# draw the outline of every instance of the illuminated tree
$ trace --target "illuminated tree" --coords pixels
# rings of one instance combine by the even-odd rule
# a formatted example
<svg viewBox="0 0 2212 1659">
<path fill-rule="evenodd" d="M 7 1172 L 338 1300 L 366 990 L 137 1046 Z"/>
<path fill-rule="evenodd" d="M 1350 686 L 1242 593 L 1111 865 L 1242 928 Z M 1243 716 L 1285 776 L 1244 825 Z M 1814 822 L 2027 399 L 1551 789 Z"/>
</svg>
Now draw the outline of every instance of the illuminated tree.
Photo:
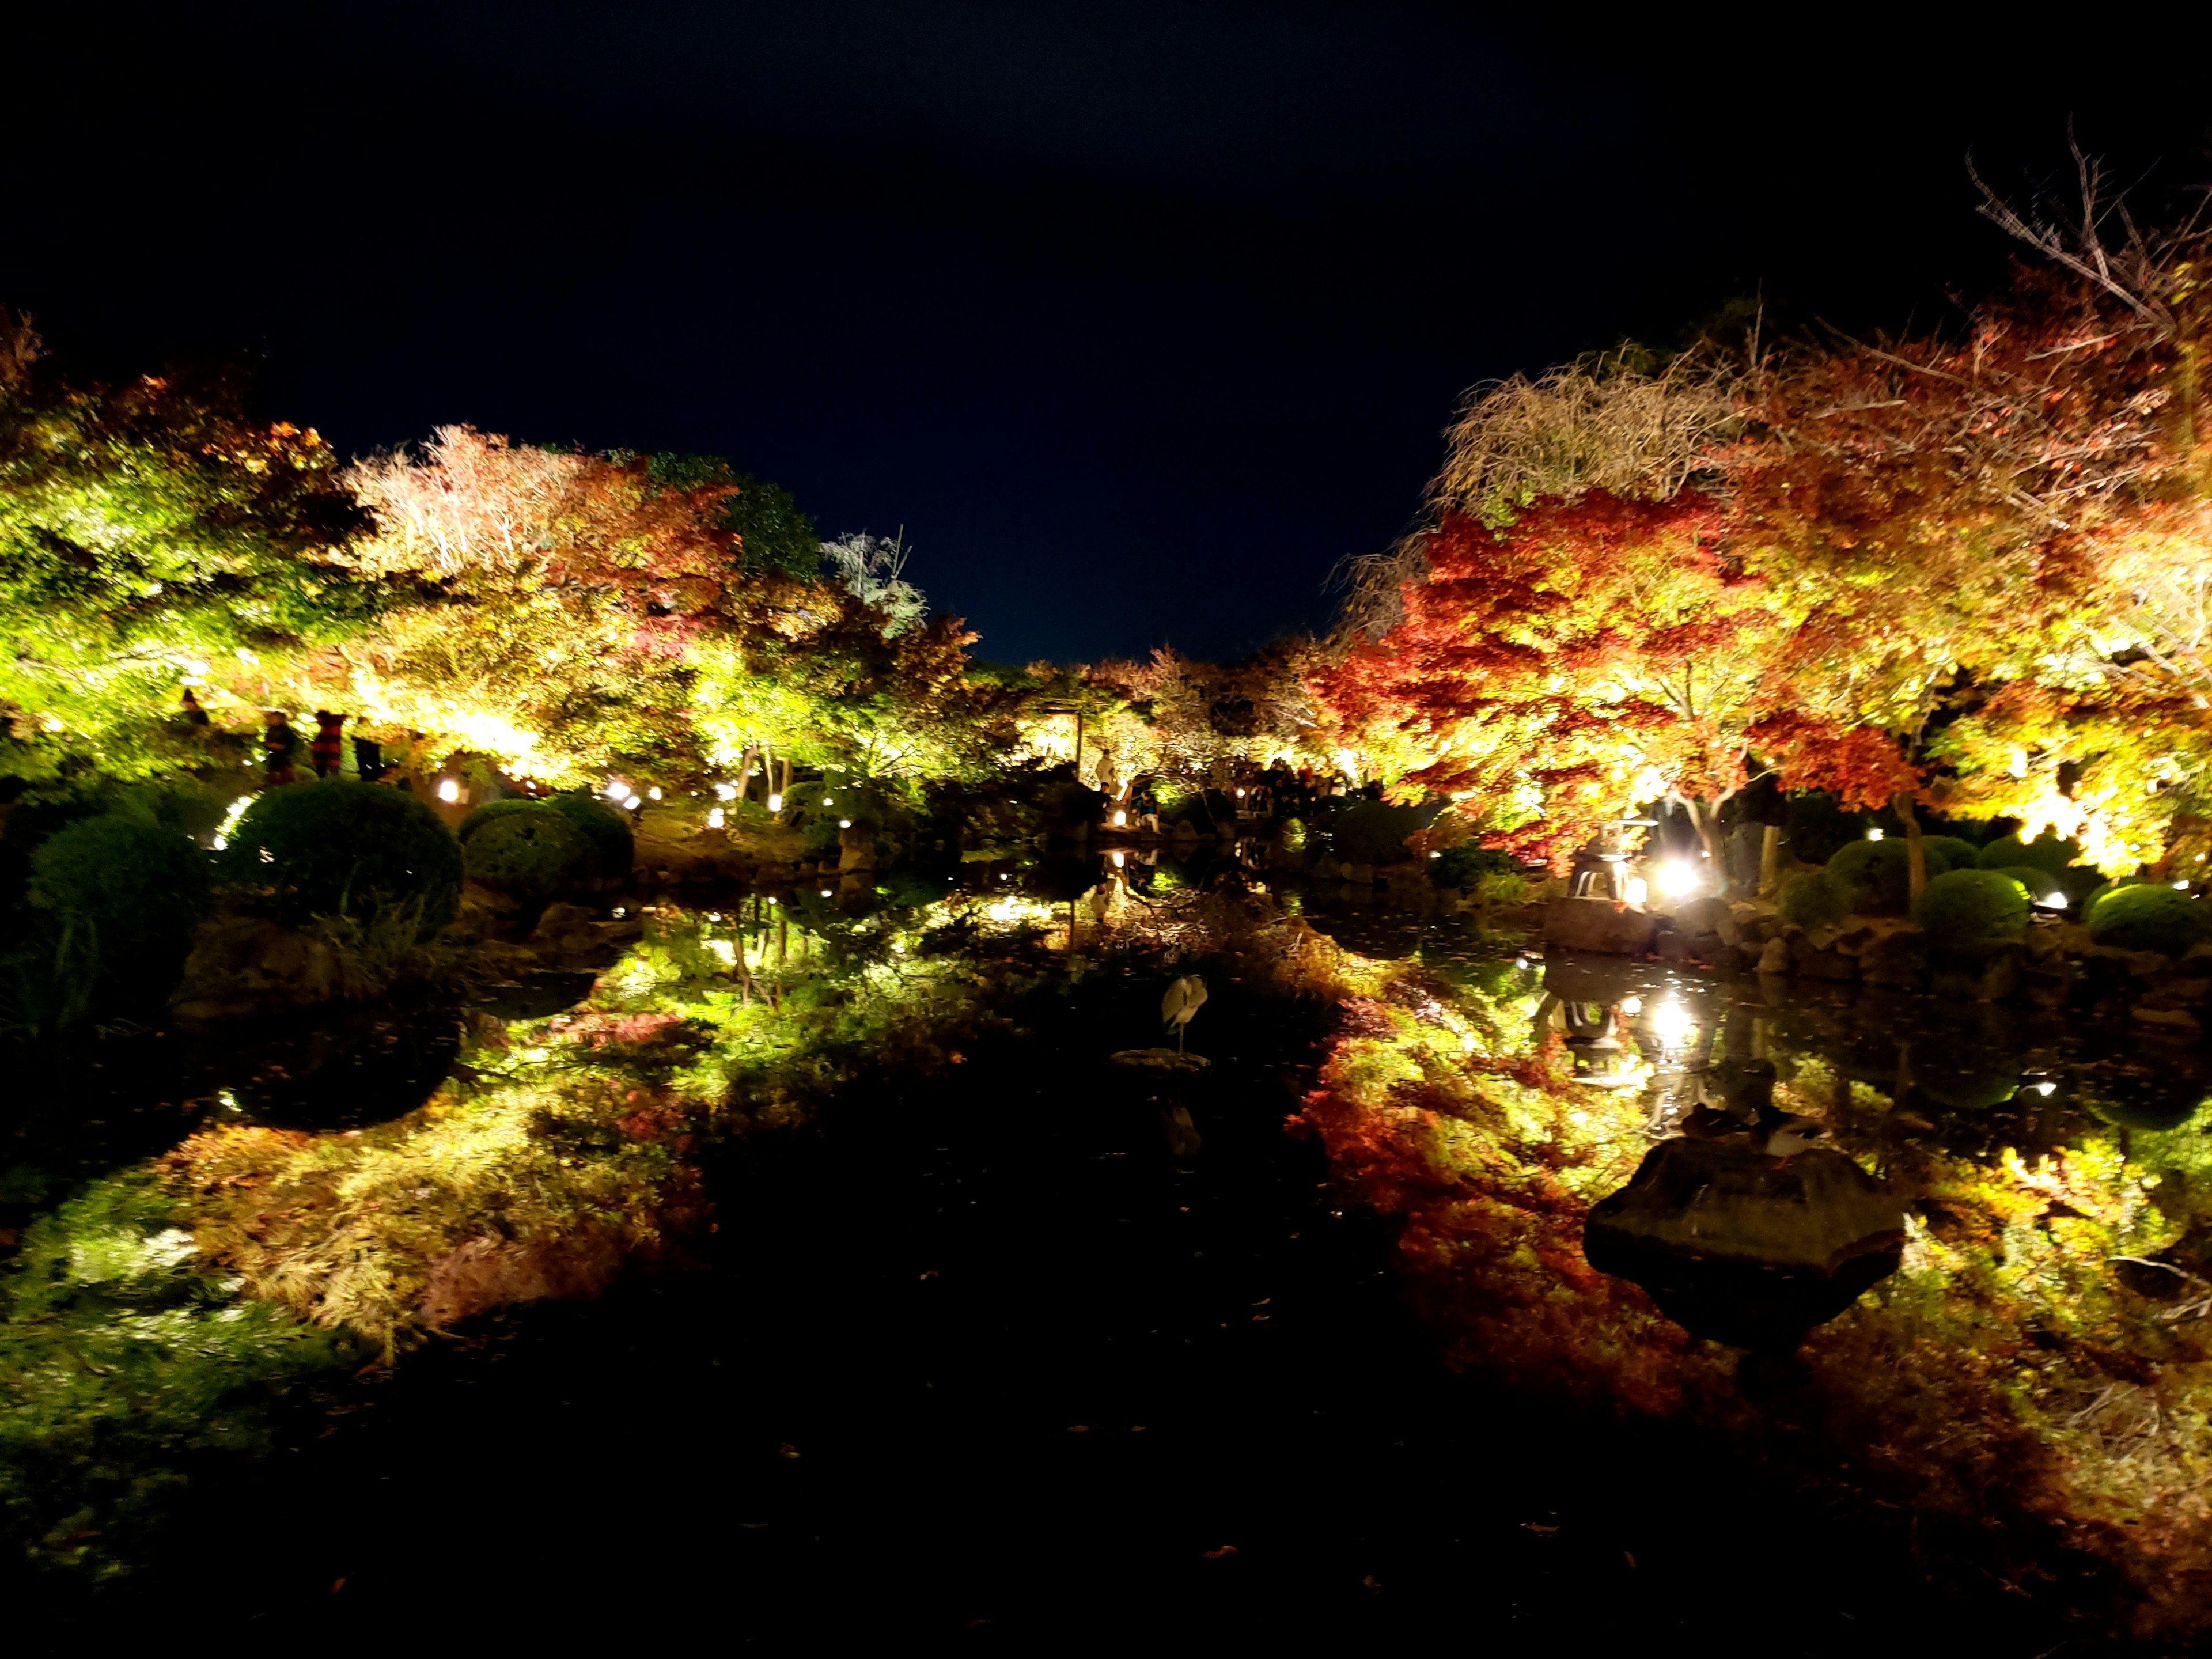
<svg viewBox="0 0 2212 1659">
<path fill-rule="evenodd" d="M 0 316 L 0 715 L 7 720 L 6 770 L 34 780 L 88 769 L 115 777 L 145 777 L 206 766 L 210 757 L 199 732 L 174 720 L 181 686 L 199 686 L 211 708 L 246 710 L 298 696 L 319 649 L 358 633 L 391 585 L 366 578 L 345 556 L 366 521 L 339 480 L 331 453 L 313 431 L 247 420 L 237 379 L 222 373 L 173 373 L 116 386 L 71 384 L 43 361 L 27 325 Z"/>
</svg>

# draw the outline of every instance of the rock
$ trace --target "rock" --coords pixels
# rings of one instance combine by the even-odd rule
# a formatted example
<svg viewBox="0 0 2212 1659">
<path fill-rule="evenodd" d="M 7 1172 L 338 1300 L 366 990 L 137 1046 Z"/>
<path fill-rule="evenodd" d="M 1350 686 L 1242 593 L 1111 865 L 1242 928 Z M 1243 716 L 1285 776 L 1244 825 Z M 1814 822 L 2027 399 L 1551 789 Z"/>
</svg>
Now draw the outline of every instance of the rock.
<svg viewBox="0 0 2212 1659">
<path fill-rule="evenodd" d="M 1899 1264 L 1904 1242 L 1904 1196 L 1837 1151 L 1815 1148 L 1780 1161 L 1741 1145 L 1674 1138 L 1652 1148 L 1626 1186 L 1592 1206 L 1585 1231 L 1584 1255 L 1593 1267 L 1643 1285 L 1667 1316 L 1694 1334 L 1741 1347 L 1792 1348 L 1813 1327 L 1835 1316 Z"/>
<path fill-rule="evenodd" d="M 1609 900 L 1589 898 L 1558 898 L 1547 902 L 1543 915 L 1543 934 L 1547 944 L 1566 949 L 1616 955 L 1640 955 L 1650 950 L 1656 926 L 1656 918 Z"/>
<path fill-rule="evenodd" d="M 1880 937 L 1875 929 L 1863 923 L 1838 935 L 1832 939 L 1829 947 L 1850 956 L 1857 957 Z"/>
<path fill-rule="evenodd" d="M 1916 931 L 1908 929 L 1888 933 L 1869 941 L 1858 953 L 1859 972 L 1866 983 L 1891 988 L 1919 989 L 1924 987 L 1929 974 L 1924 937 Z"/>
<path fill-rule="evenodd" d="M 1792 967 L 1792 954 L 1790 944 L 1786 939 L 1778 936 L 1768 940 L 1764 946 L 1757 961 L 1756 971 L 1762 974 L 1787 974 Z"/>
<path fill-rule="evenodd" d="M 1679 907 L 1675 913 L 1676 924 L 1685 933 L 1694 935 L 1704 933 L 1717 934 L 1725 943 L 1733 946 L 1742 942 L 1742 928 L 1732 904 L 1715 896 L 1691 900 Z"/>
<path fill-rule="evenodd" d="M 1809 934 L 1796 942 L 1791 950 L 1792 970 L 1800 975 L 1839 981 L 1853 980 L 1858 976 L 1859 968 L 1856 959 L 1832 949 L 1824 947 L 1816 942 L 1817 935 Z"/>
<path fill-rule="evenodd" d="M 839 836 L 840 854 L 837 867 L 838 872 L 874 869 L 878 862 L 872 832 L 860 825 L 855 824 L 841 830 Z"/>
<path fill-rule="evenodd" d="M 200 924 L 170 1006 L 174 1018 L 185 1023 L 222 1020 L 319 1006 L 339 1000 L 345 993 L 345 974 L 341 959 L 330 944 L 270 921 L 242 916 L 217 916 Z"/>
<path fill-rule="evenodd" d="M 2176 978 L 2166 979 L 2154 986 L 2142 1006 L 2157 1008 L 2193 1008 L 2202 1006 L 2212 993 L 2212 980 Z"/>
<path fill-rule="evenodd" d="M 1689 939 L 1680 932 L 1670 930 L 1658 936 L 1653 948 L 1654 953 L 1662 960 L 1674 963 L 1685 963 L 1692 958 Z"/>
<path fill-rule="evenodd" d="M 2202 1027 L 2197 1017 L 2184 1010 L 2138 1006 L 2130 1011 L 2130 1017 L 2131 1020 L 2180 1036 L 2193 1036 L 2200 1033 Z"/>
<path fill-rule="evenodd" d="M 2212 941 L 2201 940 L 2188 947 L 2180 960 L 2184 963 L 2212 960 Z"/>
</svg>

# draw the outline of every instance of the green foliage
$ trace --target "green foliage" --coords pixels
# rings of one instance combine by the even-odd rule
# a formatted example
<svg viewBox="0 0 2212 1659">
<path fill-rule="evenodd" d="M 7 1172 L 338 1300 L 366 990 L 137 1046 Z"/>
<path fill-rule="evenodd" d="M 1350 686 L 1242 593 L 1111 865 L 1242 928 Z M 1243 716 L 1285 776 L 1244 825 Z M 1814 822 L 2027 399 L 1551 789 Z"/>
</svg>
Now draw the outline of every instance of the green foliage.
<svg viewBox="0 0 2212 1659">
<path fill-rule="evenodd" d="M 2138 885 L 2156 884 L 2153 877 L 2129 876 L 2096 885 L 2081 897 L 2078 906 L 2078 917 L 2084 922 L 2106 895 L 2119 889 Z"/>
<path fill-rule="evenodd" d="M 2064 884 L 2059 878 L 2045 869 L 2035 866 L 2017 865 L 2002 867 L 1992 872 L 2012 878 L 2020 884 L 2035 902 L 2041 903 L 2056 898 L 2070 900 Z"/>
<path fill-rule="evenodd" d="M 16 1019 L 38 1026 L 66 1024 L 99 1007 L 131 1006 L 161 997 L 175 983 L 197 923 L 207 908 L 212 876 L 207 855 L 179 830 L 164 824 L 140 801 L 74 823 L 50 836 L 31 857 L 30 896 L 46 915 L 46 925 L 33 928 L 17 963 Z"/>
<path fill-rule="evenodd" d="M 1842 847 L 1826 864 L 1827 875 L 1844 894 L 1851 911 L 1863 914 L 1895 914 L 1902 912 L 1910 896 L 1909 848 L 1904 841 L 1887 840 L 1880 841 L 1860 840 Z"/>
<path fill-rule="evenodd" d="M 2094 943 L 2118 949 L 2157 951 L 2179 957 L 2192 945 L 2212 939 L 2212 905 L 2167 885 L 2149 883 L 2111 890 L 2098 899 L 2086 919 Z"/>
<path fill-rule="evenodd" d="M 1478 890 L 1492 879 L 1503 877 L 1520 878 L 1523 873 L 1520 860 L 1506 852 L 1468 842 L 1444 850 L 1440 856 L 1429 861 L 1429 874 L 1433 884 L 1441 888 L 1458 890 Z"/>
<path fill-rule="evenodd" d="M 1915 921 L 1936 950 L 1966 955 L 2021 938 L 2028 923 L 2030 903 L 2029 889 L 2007 872 L 1960 868 L 1931 878 L 1914 908 Z"/>
<path fill-rule="evenodd" d="M 628 816 L 590 795 L 563 793 L 549 798 L 543 804 L 561 816 L 586 837 L 595 849 L 601 878 L 617 882 L 629 878 L 635 860 L 635 838 Z"/>
<path fill-rule="evenodd" d="M 1851 905 L 1844 890 L 1823 870 L 1799 873 L 1784 884 L 1777 905 L 1784 921 L 1808 929 L 1833 925 L 1851 913 Z"/>
<path fill-rule="evenodd" d="M 599 876 L 599 857 L 591 841 L 579 827 L 549 805 L 532 803 L 528 811 L 501 815 L 484 823 L 464 845 L 465 871 L 470 878 L 522 897 L 541 900 L 585 888 Z"/>
<path fill-rule="evenodd" d="M 720 457 L 667 453 L 650 456 L 646 464 L 647 478 L 657 489 L 684 493 L 734 488 L 734 493 L 725 498 L 717 517 L 720 527 L 738 533 L 747 571 L 770 571 L 806 580 L 817 575 L 822 557 L 820 538 L 813 524 L 788 492 L 779 486 L 748 477 Z"/>
<path fill-rule="evenodd" d="M 0 1533 L 19 1554 L 45 1566 L 73 1566 L 102 1577 L 124 1571 L 141 1541 L 198 1471 L 216 1460 L 268 1450 L 279 1393 L 353 1359 L 342 1339 L 308 1329 L 267 1303 L 240 1297 L 238 1281 L 205 1273 L 173 1203 L 137 1176 L 106 1179 L 28 1226 L 15 1261 L 0 1285 Z"/>
<path fill-rule="evenodd" d="M 1864 815 L 1844 812 L 1832 796 L 1821 790 L 1789 794 L 1784 805 L 1785 837 L 1792 854 L 1806 864 L 1825 865 L 1839 848 L 1863 838 L 1865 822 Z"/>
<path fill-rule="evenodd" d="M 511 797 L 489 801 L 472 809 L 454 829 L 455 836 L 465 849 L 472 836 L 486 825 L 504 817 L 538 811 L 541 804 L 531 799 Z"/>
<path fill-rule="evenodd" d="M 2047 831 L 2032 843 L 2023 844 L 2016 835 L 1992 842 L 1980 850 L 1978 860 L 1980 867 L 1991 870 L 2021 866 L 2034 867 L 2055 875 L 2079 859 L 2081 849 L 2076 843 L 2059 838 Z"/>
<path fill-rule="evenodd" d="M 231 883 L 267 895 L 280 919 L 297 923 L 315 915 L 345 915 L 365 921 L 388 906 L 419 902 L 424 930 L 434 933 L 453 920 L 464 867 L 460 845 L 431 808 L 401 790 L 376 784 L 334 780 L 297 783 L 266 791 L 254 800 L 234 830 L 222 858 L 222 872 Z"/>
<path fill-rule="evenodd" d="M 1978 867 L 1980 850 L 1976 844 L 1960 837 L 1943 835 L 1923 836 L 1922 843 L 1929 876 L 1932 877 L 1945 870 Z"/>
</svg>

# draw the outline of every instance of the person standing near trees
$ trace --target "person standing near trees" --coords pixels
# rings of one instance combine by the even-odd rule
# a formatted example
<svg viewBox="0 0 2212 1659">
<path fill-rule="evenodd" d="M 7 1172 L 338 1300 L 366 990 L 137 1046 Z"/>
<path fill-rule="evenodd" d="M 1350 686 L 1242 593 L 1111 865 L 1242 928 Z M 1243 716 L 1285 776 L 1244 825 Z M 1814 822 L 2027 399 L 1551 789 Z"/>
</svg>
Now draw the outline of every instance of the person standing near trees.
<svg viewBox="0 0 2212 1659">
<path fill-rule="evenodd" d="M 328 778 L 339 775 L 343 763 L 342 730 L 346 716 L 319 708 L 315 713 L 317 731 L 310 746 L 311 763 L 318 778 Z"/>
<path fill-rule="evenodd" d="M 295 763 L 299 748 L 299 736 L 284 711 L 272 709 L 264 713 L 264 785 L 270 787 L 296 781 Z"/>
</svg>

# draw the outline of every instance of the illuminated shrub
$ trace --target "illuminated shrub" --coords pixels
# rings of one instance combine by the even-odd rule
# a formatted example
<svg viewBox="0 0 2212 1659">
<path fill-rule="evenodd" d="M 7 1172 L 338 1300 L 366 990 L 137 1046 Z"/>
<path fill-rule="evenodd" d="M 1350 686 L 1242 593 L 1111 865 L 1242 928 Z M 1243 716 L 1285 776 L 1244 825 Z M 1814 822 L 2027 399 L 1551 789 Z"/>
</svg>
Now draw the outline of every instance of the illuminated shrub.
<svg viewBox="0 0 2212 1659">
<path fill-rule="evenodd" d="M 599 878 L 618 882 L 629 877 L 635 860 L 635 839 L 628 817 L 602 801 L 584 794 L 559 794 L 550 798 L 543 805 L 561 816 L 589 841 L 597 856 Z"/>
<path fill-rule="evenodd" d="M 1903 911 L 1910 895 L 1909 852 L 1904 841 L 1860 841 L 1840 848 L 1826 866 L 1828 878 L 1844 895 L 1850 911 L 1867 914 L 1895 914 Z"/>
<path fill-rule="evenodd" d="M 2141 876 L 2129 876 L 2099 884 L 2084 895 L 2080 902 L 2077 919 L 2086 923 L 2090 915 L 2106 895 L 2123 888 L 2153 884 L 2153 878 Z"/>
<path fill-rule="evenodd" d="M 2166 885 L 2146 883 L 2110 890 L 2097 900 L 2087 920 L 2092 939 L 2095 944 L 2124 950 L 2159 951 L 2175 956 L 2182 955 L 2191 945 L 2212 938 L 2212 906 Z"/>
<path fill-rule="evenodd" d="M 1924 836 L 1922 843 L 1929 876 L 1932 877 L 1944 870 L 1978 867 L 1980 848 L 1973 843 L 1960 837 L 1938 835 Z"/>
<path fill-rule="evenodd" d="M 586 887 L 597 878 L 599 868 L 598 854 L 586 834 L 562 813 L 534 803 L 530 811 L 501 815 L 484 823 L 465 843 L 465 867 L 469 878 L 525 899 L 541 900 Z"/>
<path fill-rule="evenodd" d="M 2079 845 L 2046 832 L 2032 843 L 2023 843 L 2016 836 L 2002 838 L 1980 849 L 1978 860 L 1980 867 L 1993 870 L 2027 866 L 2056 874 L 2063 870 L 2080 855 Z"/>
<path fill-rule="evenodd" d="M 1843 889 L 1823 871 L 1815 871 L 1796 875 L 1784 885 L 1778 899 L 1778 910 L 1785 921 L 1808 929 L 1830 926 L 1840 921 L 1850 913 L 1851 907 Z"/>
<path fill-rule="evenodd" d="M 2033 866 L 2010 866 L 1994 872 L 2018 881 L 2029 895 L 2032 901 L 2040 903 L 2057 898 L 2070 901 L 2064 882 L 2057 876 L 2046 870 Z"/>
<path fill-rule="evenodd" d="M 255 800 L 234 829 L 221 867 L 227 880 L 264 896 L 280 919 L 296 922 L 314 915 L 344 915 L 364 922 L 392 906 L 419 902 L 423 927 L 433 932 L 452 921 L 464 867 L 460 844 L 429 806 L 401 790 L 371 783 L 333 780 L 296 783 L 266 791 Z"/>
<path fill-rule="evenodd" d="M 1958 869 L 1931 878 L 1914 909 L 1914 918 L 1930 945 L 1940 951 L 1966 956 L 2022 938 L 2030 915 L 2029 890 L 2013 876 L 1996 870 Z"/>
<path fill-rule="evenodd" d="M 455 834 L 465 848 L 474 835 L 486 825 L 506 817 L 542 810 L 542 804 L 535 800 L 518 798 L 508 798 L 491 801 L 473 809 L 455 829 Z"/>
</svg>

